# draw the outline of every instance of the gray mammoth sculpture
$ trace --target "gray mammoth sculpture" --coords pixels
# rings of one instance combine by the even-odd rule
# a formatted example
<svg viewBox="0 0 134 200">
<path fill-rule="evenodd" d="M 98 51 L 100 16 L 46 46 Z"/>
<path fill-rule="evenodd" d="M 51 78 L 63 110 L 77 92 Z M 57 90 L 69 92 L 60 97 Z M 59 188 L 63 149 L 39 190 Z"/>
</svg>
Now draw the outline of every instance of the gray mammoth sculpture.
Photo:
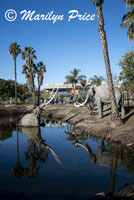
<svg viewBox="0 0 134 200">
<path fill-rule="evenodd" d="M 98 110 L 98 118 L 102 118 L 103 116 L 103 107 L 104 103 L 110 103 L 108 88 L 108 86 L 106 86 L 100 85 L 102 86 L 94 87 L 96 86 L 91 86 L 89 90 L 88 91 L 86 98 L 86 99 L 82 104 L 78 103 L 75 103 L 74 106 L 77 107 L 81 107 L 85 105 L 87 105 L 87 106 L 91 113 L 92 113 L 94 105 L 93 101 L 91 100 L 94 98 L 96 102 Z M 114 89 L 115 93 L 116 102 L 117 106 L 121 108 L 122 117 L 124 114 L 125 116 L 124 104 L 123 106 L 124 102 L 123 93 L 120 89 L 115 87 Z"/>
</svg>

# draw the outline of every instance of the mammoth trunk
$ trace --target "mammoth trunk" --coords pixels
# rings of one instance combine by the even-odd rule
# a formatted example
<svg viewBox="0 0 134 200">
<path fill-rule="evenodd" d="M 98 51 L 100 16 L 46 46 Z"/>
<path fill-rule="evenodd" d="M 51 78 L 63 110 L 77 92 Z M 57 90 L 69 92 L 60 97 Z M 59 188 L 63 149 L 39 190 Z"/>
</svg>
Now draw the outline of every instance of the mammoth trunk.
<svg viewBox="0 0 134 200">
<path fill-rule="evenodd" d="M 40 119 L 41 113 L 44 107 L 50 103 L 53 99 L 57 93 L 58 92 L 58 88 L 55 93 L 50 95 L 51 96 L 50 100 L 46 103 L 42 103 L 41 105 L 36 107 L 36 108 L 34 107 L 33 111 L 30 113 L 26 114 L 21 118 L 19 122 L 19 126 L 24 127 L 39 127 L 40 125 Z"/>
</svg>

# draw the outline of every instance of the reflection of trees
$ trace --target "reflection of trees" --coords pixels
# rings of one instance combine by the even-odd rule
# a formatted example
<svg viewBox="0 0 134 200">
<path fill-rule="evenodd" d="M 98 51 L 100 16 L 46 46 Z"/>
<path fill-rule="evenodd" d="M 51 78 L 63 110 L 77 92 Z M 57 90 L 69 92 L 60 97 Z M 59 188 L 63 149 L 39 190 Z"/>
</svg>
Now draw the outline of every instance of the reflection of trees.
<svg viewBox="0 0 134 200">
<path fill-rule="evenodd" d="M 12 132 L 14 129 L 15 128 L 11 126 L 6 124 L 1 124 L 0 127 L 0 141 L 3 141 L 11 137 L 12 137 Z"/>
<path fill-rule="evenodd" d="M 111 156 L 111 161 L 110 176 L 110 194 L 113 195 L 115 188 L 116 175 L 117 165 L 117 160 L 118 162 L 116 154 L 113 153 Z"/>
<path fill-rule="evenodd" d="M 19 147 L 18 132 L 18 126 L 16 121 L 16 130 L 17 144 L 17 149 L 16 147 L 17 155 L 16 165 L 13 169 L 12 167 L 12 172 L 14 177 L 19 178 L 24 175 L 24 169 L 25 168 L 21 167 L 19 160 Z"/>
<path fill-rule="evenodd" d="M 25 159 L 29 161 L 29 166 L 24 167 L 25 173 L 30 179 L 31 179 L 35 178 L 38 174 L 40 167 L 41 166 L 37 166 L 37 161 L 39 161 L 45 163 L 47 158 L 48 158 L 48 152 L 47 148 L 42 148 L 41 145 L 41 141 L 45 146 L 44 141 L 41 136 L 40 128 L 37 128 L 35 131 L 37 132 L 36 137 L 31 138 L 29 137 L 28 143 L 28 147 L 24 153 L 25 155 Z M 26 129 L 25 130 L 26 132 Z"/>
<path fill-rule="evenodd" d="M 36 178 L 38 176 L 40 167 L 39 164 L 37 165 L 38 160 L 39 161 L 45 163 L 48 157 L 48 155 L 49 151 L 50 151 L 56 160 L 57 162 L 61 164 L 61 162 L 56 153 L 52 150 L 53 149 L 46 144 L 45 145 L 45 140 L 42 139 L 40 128 L 20 128 L 20 131 L 29 138 L 28 141 L 28 146 L 24 153 L 25 154 L 25 158 L 28 162 L 28 165 L 26 166 L 24 166 L 24 171 L 26 176 L 30 179 Z"/>
<path fill-rule="evenodd" d="M 130 149 L 126 148 L 128 149 L 124 149 L 123 154 L 124 160 L 124 164 L 126 167 L 127 172 L 133 174 L 134 174 L 134 150 Z"/>
<path fill-rule="evenodd" d="M 29 166 L 24 168 L 25 170 L 25 174 L 31 179 L 35 178 L 38 174 L 38 172 L 40 168 L 40 167 L 36 165 L 37 162 L 40 158 L 40 154 L 41 154 L 38 150 L 35 142 L 31 139 L 29 139 L 28 142 L 28 147 L 26 151 L 25 152 L 25 156 L 26 160 L 30 161 L 29 162 Z"/>
</svg>

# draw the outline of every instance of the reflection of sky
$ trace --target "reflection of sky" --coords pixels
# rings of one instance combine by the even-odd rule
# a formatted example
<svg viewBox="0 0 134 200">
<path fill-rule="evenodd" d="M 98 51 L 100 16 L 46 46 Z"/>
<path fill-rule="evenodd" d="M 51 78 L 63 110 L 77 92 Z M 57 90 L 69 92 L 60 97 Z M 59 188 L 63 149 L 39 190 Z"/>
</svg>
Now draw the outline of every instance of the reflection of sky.
<svg viewBox="0 0 134 200">
<path fill-rule="evenodd" d="M 10 79 L 14 79 L 13 59 L 8 53 L 8 48 L 11 42 L 16 42 L 21 45 L 22 50 L 26 46 L 32 46 L 37 52 L 38 61 L 42 60 L 47 66 L 47 72 L 45 76 L 45 83 L 61 83 L 65 81 L 64 77 L 74 68 L 81 69 L 81 73 L 86 75 L 88 79 L 94 75 L 100 75 L 105 76 L 105 68 L 98 30 L 98 20 L 90 22 L 80 21 L 78 19 L 74 20 L 69 23 L 67 22 L 68 18 L 68 11 L 73 9 L 78 10 L 80 14 L 84 14 L 86 12 L 92 14 L 96 14 L 95 6 L 88 0 L 69 0 L 65 1 L 61 0 L 25 0 L 21 1 L 15 0 L 1 0 L 0 16 L 1 36 L 0 40 L 1 46 L 0 50 L 1 60 L 1 67 L 0 78 Z M 111 62 L 112 72 L 118 74 L 120 69 L 116 64 L 118 63 L 122 55 L 131 49 L 132 44 L 127 41 L 126 31 L 120 31 L 121 18 L 126 13 L 126 9 L 123 1 L 110 0 L 104 2 L 103 8 L 105 20 L 105 27 L 107 34 Z M 53 11 L 57 14 L 64 14 L 65 18 L 63 21 L 52 24 L 52 22 L 36 21 L 29 22 L 20 20 L 19 12 L 25 9 L 34 11 L 35 9 L 36 13 L 43 14 Z M 18 14 L 18 18 L 13 22 L 7 22 L 4 17 L 5 10 L 13 8 Z M 25 82 L 24 75 L 21 74 L 23 62 L 20 55 L 17 60 L 17 73 L 19 82 Z"/>
</svg>

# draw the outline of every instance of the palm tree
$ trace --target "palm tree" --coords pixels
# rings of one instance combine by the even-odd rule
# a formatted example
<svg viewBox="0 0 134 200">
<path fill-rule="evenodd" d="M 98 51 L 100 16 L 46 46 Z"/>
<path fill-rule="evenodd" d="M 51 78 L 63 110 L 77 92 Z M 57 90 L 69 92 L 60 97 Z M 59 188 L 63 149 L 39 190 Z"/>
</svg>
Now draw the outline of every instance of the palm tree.
<svg viewBox="0 0 134 200">
<path fill-rule="evenodd" d="M 134 6 L 134 0 L 125 0 L 126 5 L 132 7 L 130 6 Z"/>
<path fill-rule="evenodd" d="M 34 59 L 36 59 L 35 51 L 36 53 L 35 49 L 34 51 L 32 47 L 25 47 L 24 51 L 22 53 L 22 59 L 25 60 L 26 60 L 26 64 L 23 67 L 23 69 L 22 74 L 23 72 L 26 76 L 28 88 L 29 90 L 32 94 L 33 100 L 33 104 L 36 105 L 35 87 L 34 82 L 34 78 L 36 71 L 36 67 L 34 63 Z"/>
<path fill-rule="evenodd" d="M 71 75 L 68 75 L 65 77 L 66 81 L 65 83 L 71 83 L 72 84 L 74 89 L 76 88 L 76 84 L 79 82 L 80 82 L 81 79 L 86 79 L 86 76 L 82 75 L 79 76 L 80 71 L 81 73 L 80 69 L 73 68 L 75 69 L 72 71 L 70 71 Z"/>
<path fill-rule="evenodd" d="M 122 19 L 121 28 L 125 28 L 129 27 L 128 28 L 127 34 L 129 41 L 134 41 L 134 0 L 125 0 L 126 6 L 129 7 L 129 12 L 124 15 Z"/>
<path fill-rule="evenodd" d="M 87 80 L 82 78 L 80 80 L 81 87 L 83 88 L 83 95 L 85 95 L 85 91 L 87 84 Z"/>
<path fill-rule="evenodd" d="M 38 104 L 39 106 L 40 92 L 40 87 L 43 83 L 44 76 L 44 72 L 46 72 L 46 64 L 45 66 L 43 62 L 38 62 L 36 66 L 36 70 L 38 83 Z"/>
<path fill-rule="evenodd" d="M 122 121 L 119 115 L 119 112 L 117 107 L 116 102 L 115 96 L 113 83 L 112 79 L 112 75 L 110 65 L 110 63 L 108 51 L 108 47 L 107 43 L 106 34 L 104 28 L 104 21 L 102 9 L 102 5 L 104 1 L 105 0 L 91 0 L 92 3 L 96 5 L 97 15 L 99 23 L 99 27 L 98 30 L 100 34 L 101 43 L 103 51 L 104 59 L 106 67 L 106 71 L 107 75 L 108 83 L 109 94 L 111 102 L 111 120 L 114 124 L 115 125 L 121 125 L 122 123 Z"/>
<path fill-rule="evenodd" d="M 94 77 L 89 79 L 90 82 L 91 80 L 91 84 L 95 84 L 97 86 L 101 85 L 101 84 L 104 79 L 102 76 L 100 76 L 94 75 Z"/>
<path fill-rule="evenodd" d="M 15 101 L 17 105 L 17 79 L 16 64 L 17 57 L 21 52 L 20 45 L 18 45 L 15 41 L 14 43 L 10 43 L 12 44 L 10 45 L 8 50 L 9 54 L 11 54 L 13 57 L 14 64 L 14 68 L 15 82 Z"/>
</svg>

